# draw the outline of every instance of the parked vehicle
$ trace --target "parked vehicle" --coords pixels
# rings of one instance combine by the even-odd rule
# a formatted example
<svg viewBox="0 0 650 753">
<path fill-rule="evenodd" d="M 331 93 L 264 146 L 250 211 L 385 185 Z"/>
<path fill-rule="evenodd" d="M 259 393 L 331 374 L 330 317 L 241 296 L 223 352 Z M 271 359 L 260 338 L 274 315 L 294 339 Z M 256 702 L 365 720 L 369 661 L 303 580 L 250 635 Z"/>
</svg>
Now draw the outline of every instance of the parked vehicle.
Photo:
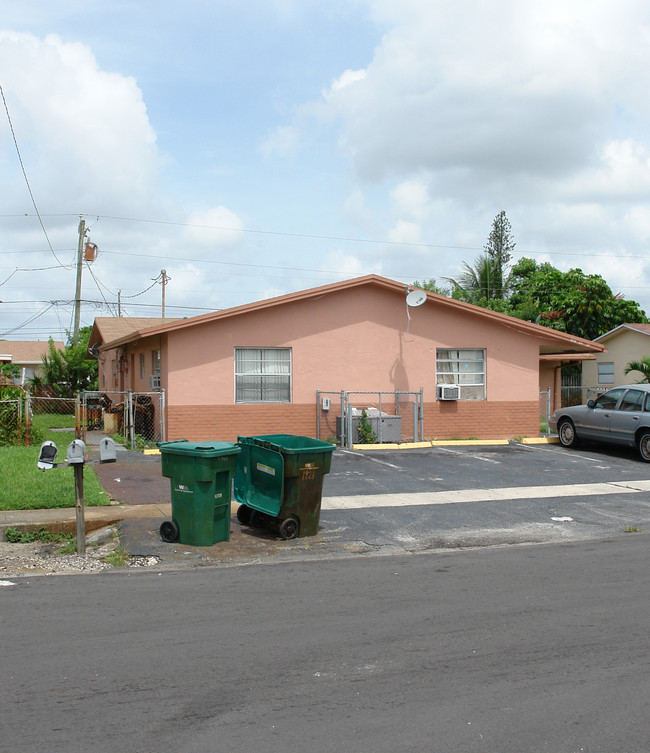
<svg viewBox="0 0 650 753">
<path fill-rule="evenodd" d="M 557 432 L 561 444 L 565 447 L 574 447 L 582 440 L 590 440 L 628 446 L 637 447 L 641 457 L 645 462 L 650 462 L 650 384 L 636 384 L 616 387 L 601 395 L 595 400 L 590 400 L 584 405 L 561 408 L 554 412 L 549 421 L 549 427 Z"/>
</svg>

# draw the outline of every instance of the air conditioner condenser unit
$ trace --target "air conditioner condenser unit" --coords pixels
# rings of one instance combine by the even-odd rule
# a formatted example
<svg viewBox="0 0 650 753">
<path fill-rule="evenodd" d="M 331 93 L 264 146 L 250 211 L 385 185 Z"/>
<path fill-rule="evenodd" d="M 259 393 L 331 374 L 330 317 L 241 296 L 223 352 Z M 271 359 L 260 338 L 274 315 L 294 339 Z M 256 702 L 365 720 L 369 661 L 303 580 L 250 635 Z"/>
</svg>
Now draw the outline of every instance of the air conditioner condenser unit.
<svg viewBox="0 0 650 753">
<path fill-rule="evenodd" d="M 457 385 L 448 385 L 440 387 L 440 400 L 455 401 L 460 399 L 460 387 Z"/>
</svg>

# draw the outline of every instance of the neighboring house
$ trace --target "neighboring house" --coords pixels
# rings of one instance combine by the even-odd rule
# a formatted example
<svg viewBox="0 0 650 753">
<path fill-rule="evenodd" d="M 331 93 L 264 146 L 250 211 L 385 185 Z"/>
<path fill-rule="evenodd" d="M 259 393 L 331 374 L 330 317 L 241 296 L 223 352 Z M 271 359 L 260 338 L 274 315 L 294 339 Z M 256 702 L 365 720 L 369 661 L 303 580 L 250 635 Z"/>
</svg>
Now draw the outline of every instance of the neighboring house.
<svg viewBox="0 0 650 753">
<path fill-rule="evenodd" d="M 582 383 L 584 388 L 594 390 L 602 391 L 618 385 L 636 382 L 642 378 L 642 374 L 635 371 L 625 375 L 625 367 L 632 361 L 639 361 L 645 356 L 650 357 L 650 324 L 625 323 L 598 337 L 595 341 L 605 346 L 607 351 L 596 355 L 595 361 L 584 363 L 582 369 Z"/>
<path fill-rule="evenodd" d="M 540 389 L 552 388 L 554 407 L 559 399 L 559 372 L 563 362 L 590 357 L 604 349 L 602 345 L 433 293 L 426 293 L 422 305 L 410 308 L 405 301 L 410 287 L 372 274 L 200 316 L 140 327 L 133 318 L 111 326 L 129 328 L 128 333 L 109 332 L 110 319 L 96 319 L 89 345 L 100 361 L 100 389 L 146 389 L 159 383 L 165 391 L 167 438 L 234 440 L 239 436 L 277 433 L 317 435 L 317 391 L 421 391 L 423 396 L 425 438 L 504 438 L 539 435 Z M 458 387 L 458 400 L 441 400 L 443 387 Z"/>
<path fill-rule="evenodd" d="M 98 359 L 98 390 L 103 391 L 121 391 L 147 392 L 160 387 L 160 339 L 149 341 L 145 346 L 111 352 L 99 347 L 104 344 L 136 336 L 141 331 L 163 324 L 169 324 L 179 320 L 175 318 L 145 317 L 96 317 L 89 340 L 89 353 Z"/>
<path fill-rule="evenodd" d="M 39 377 L 43 376 L 42 358 L 49 355 L 49 341 L 0 341 L 0 363 L 11 363 L 20 369 L 19 376 L 11 380 L 12 383 L 22 386 L 26 386 L 29 380 L 35 376 Z M 54 347 L 62 352 L 65 348 L 64 343 L 59 341 L 53 341 Z"/>
</svg>

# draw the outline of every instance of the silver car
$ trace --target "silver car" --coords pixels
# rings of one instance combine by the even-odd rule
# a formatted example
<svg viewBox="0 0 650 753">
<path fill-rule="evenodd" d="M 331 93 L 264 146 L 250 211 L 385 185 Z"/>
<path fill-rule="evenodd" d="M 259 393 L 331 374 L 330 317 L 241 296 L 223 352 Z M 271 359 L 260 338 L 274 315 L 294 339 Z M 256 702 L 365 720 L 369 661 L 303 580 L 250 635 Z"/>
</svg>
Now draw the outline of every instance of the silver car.
<svg viewBox="0 0 650 753">
<path fill-rule="evenodd" d="M 584 405 L 562 408 L 555 411 L 549 420 L 549 427 L 557 432 L 561 444 L 565 447 L 574 447 L 581 440 L 592 440 L 638 448 L 641 458 L 650 463 L 650 384 L 636 384 L 616 387 L 601 395 L 595 400 L 590 400 Z"/>
</svg>

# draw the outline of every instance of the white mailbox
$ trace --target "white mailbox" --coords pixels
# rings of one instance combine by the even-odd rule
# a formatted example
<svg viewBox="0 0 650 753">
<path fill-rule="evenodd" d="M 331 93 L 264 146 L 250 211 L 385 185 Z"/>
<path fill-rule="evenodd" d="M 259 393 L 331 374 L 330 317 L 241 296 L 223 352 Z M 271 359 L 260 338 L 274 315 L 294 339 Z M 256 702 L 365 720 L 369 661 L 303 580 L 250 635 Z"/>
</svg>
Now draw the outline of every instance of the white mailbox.
<svg viewBox="0 0 650 753">
<path fill-rule="evenodd" d="M 85 461 L 85 446 L 84 442 L 78 439 L 74 439 L 68 446 L 66 460 L 68 464 L 83 464 Z"/>
<path fill-rule="evenodd" d="M 51 441 L 45 441 L 41 446 L 37 463 L 37 468 L 44 470 L 53 469 L 57 452 L 57 447 L 55 443 Z"/>
<path fill-rule="evenodd" d="M 100 463 L 116 462 L 116 443 L 112 438 L 104 437 L 100 440 L 99 449 Z"/>
</svg>

